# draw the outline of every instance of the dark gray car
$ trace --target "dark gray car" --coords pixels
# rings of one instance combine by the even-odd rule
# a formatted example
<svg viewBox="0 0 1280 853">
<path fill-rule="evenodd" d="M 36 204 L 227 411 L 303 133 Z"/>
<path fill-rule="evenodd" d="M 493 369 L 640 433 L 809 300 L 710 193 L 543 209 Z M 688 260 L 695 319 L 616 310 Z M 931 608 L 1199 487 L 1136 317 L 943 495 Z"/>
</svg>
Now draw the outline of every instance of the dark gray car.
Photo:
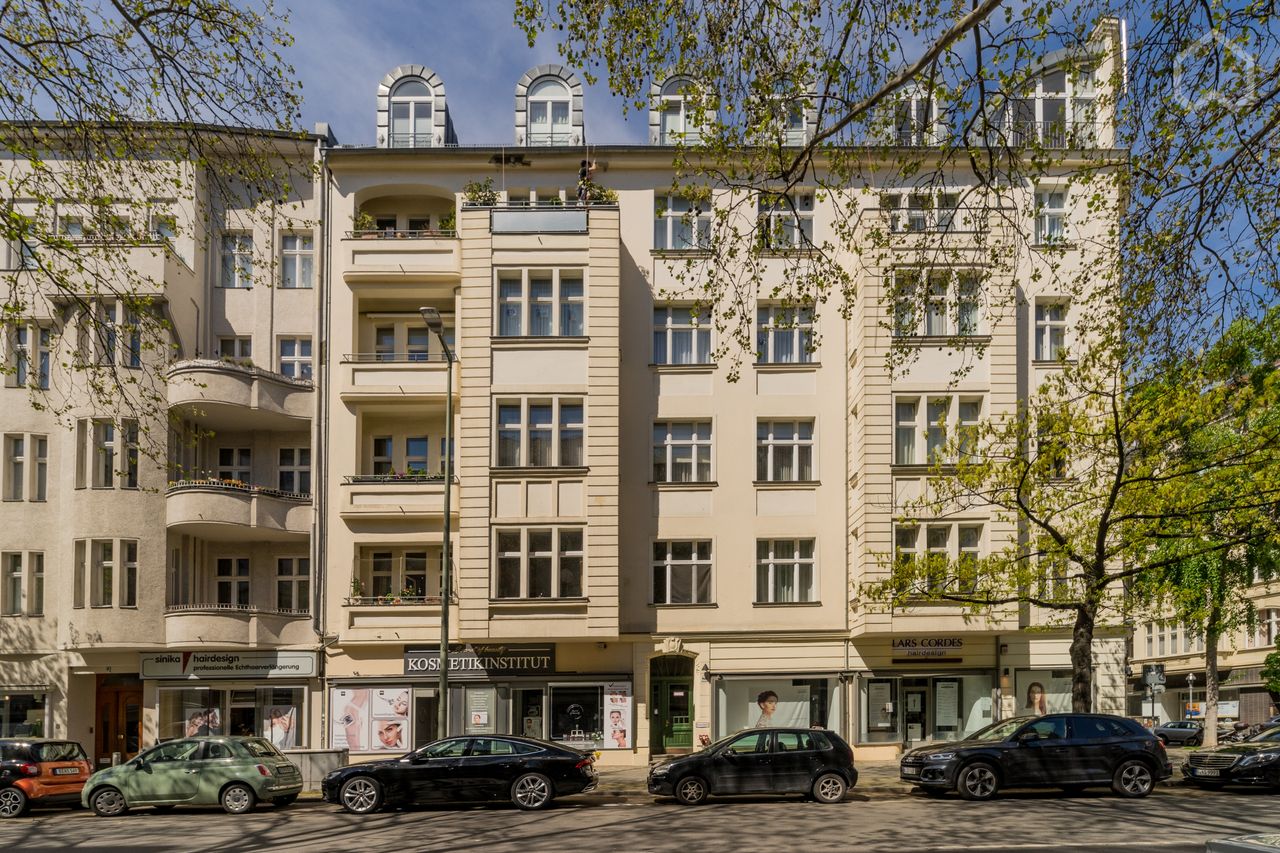
<svg viewBox="0 0 1280 853">
<path fill-rule="evenodd" d="M 1203 741 L 1203 727 L 1200 722 L 1189 720 L 1166 722 L 1154 728 L 1153 733 L 1167 744 L 1182 745 L 1200 745 Z"/>
</svg>

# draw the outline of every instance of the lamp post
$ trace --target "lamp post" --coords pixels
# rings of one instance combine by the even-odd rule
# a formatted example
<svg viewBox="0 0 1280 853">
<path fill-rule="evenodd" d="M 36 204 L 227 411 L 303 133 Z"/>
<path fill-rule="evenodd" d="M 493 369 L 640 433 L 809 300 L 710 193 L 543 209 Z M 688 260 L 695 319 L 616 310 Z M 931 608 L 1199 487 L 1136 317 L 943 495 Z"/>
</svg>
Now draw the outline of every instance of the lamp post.
<svg viewBox="0 0 1280 853">
<path fill-rule="evenodd" d="M 440 618 L 441 634 L 439 657 L 438 737 L 448 737 L 448 656 L 451 586 L 451 483 L 453 475 L 453 463 L 452 430 L 453 422 L 452 374 L 453 354 L 443 335 L 443 323 L 439 311 L 432 307 L 420 307 L 420 313 L 429 331 L 440 340 L 446 363 L 446 406 L 444 480 L 443 544 Z"/>
<path fill-rule="evenodd" d="M 1188 706 L 1194 706 L 1194 686 L 1196 681 L 1196 677 L 1194 672 L 1187 674 L 1186 680 L 1188 685 L 1189 695 Z M 1188 707 L 1187 712 L 1191 712 L 1192 708 Z M 1187 715 L 1189 714 L 1184 714 L 1184 719 Z"/>
</svg>

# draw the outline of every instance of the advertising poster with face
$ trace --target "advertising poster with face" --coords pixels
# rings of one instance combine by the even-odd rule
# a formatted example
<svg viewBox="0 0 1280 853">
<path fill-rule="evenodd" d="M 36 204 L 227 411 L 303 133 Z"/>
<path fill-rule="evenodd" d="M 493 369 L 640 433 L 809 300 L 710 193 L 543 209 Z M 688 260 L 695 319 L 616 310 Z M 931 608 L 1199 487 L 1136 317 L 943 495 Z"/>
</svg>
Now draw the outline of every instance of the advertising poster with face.
<svg viewBox="0 0 1280 853">
<path fill-rule="evenodd" d="M 762 680 L 727 680 L 724 684 L 727 712 L 725 722 L 728 731 L 746 728 L 775 726 L 808 728 L 811 724 L 810 686 L 806 684 L 796 685 L 787 680 L 766 679 Z"/>
<path fill-rule="evenodd" d="M 402 752 L 407 750 L 407 744 L 411 743 L 409 714 L 410 700 L 410 690 L 406 687 L 371 688 L 371 736 L 369 750 L 374 751 Z"/>
<path fill-rule="evenodd" d="M 345 748 L 354 753 L 370 751 L 369 689 L 335 688 L 331 691 L 331 743 L 336 748 Z"/>
<path fill-rule="evenodd" d="M 605 705 L 605 728 L 604 749 L 627 749 L 633 746 L 631 734 L 632 714 L 631 684 L 627 682 L 621 683 L 608 683 L 604 685 Z"/>
<path fill-rule="evenodd" d="M 220 711 L 217 707 L 193 707 L 187 710 L 184 736 L 188 737 L 199 736 L 215 736 L 223 734 Z"/>
<path fill-rule="evenodd" d="M 1033 670 L 1031 671 L 1019 671 L 1016 676 L 1015 685 L 1018 713 L 1025 715 L 1038 715 L 1071 711 L 1071 676 L 1069 670 Z"/>
<path fill-rule="evenodd" d="M 265 710 L 262 735 L 279 749 L 297 747 L 296 725 L 298 713 L 296 706 L 268 706 Z"/>
</svg>

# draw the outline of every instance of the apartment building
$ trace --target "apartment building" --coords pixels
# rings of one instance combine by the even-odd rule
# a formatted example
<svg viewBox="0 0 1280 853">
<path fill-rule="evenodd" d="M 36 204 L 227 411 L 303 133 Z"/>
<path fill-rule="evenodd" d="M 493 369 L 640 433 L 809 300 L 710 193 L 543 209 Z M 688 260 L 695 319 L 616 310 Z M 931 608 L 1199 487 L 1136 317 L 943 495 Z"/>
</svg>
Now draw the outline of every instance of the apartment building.
<svg viewBox="0 0 1280 853">
<path fill-rule="evenodd" d="M 182 473 L 150 491 L 76 489 L 75 438 L 23 408 L 21 416 L 5 414 L 6 477 L 27 478 L 38 462 L 35 440 L 48 440 L 50 482 L 68 503 L 65 526 L 47 504 L 4 503 L 9 529 L 33 524 L 83 531 L 85 566 L 121 539 L 137 538 L 138 610 L 112 615 L 112 634 L 96 604 L 83 611 L 64 600 L 78 565 L 78 532 L 51 553 L 45 537 L 5 542 L 3 718 L 95 742 L 101 758 L 154 738 L 245 725 L 288 746 L 346 749 L 357 758 L 401 751 L 448 733 L 521 733 L 604 751 L 604 764 L 640 763 L 763 722 L 840 730 L 866 757 L 891 757 L 906 745 L 950 739 L 1019 711 L 1070 707 L 1069 633 L 1045 614 L 1013 608 L 976 621 L 936 601 L 894 611 L 865 600 L 861 584 L 884 576 L 887 555 L 944 552 L 959 560 L 1021 533 L 980 508 L 897 525 L 905 505 L 920 492 L 935 426 L 1011 412 L 1051 370 L 1071 338 L 1073 307 L 1037 270 L 1034 250 L 982 284 L 1012 296 L 977 300 L 970 311 L 968 281 L 983 277 L 985 260 L 961 229 L 950 235 L 963 262 L 915 270 L 959 307 L 895 332 L 920 344 L 909 370 L 892 375 L 883 291 L 902 272 L 891 252 L 869 269 L 848 250 L 848 268 L 859 270 L 857 302 L 848 314 L 759 297 L 749 308 L 756 347 L 734 382 L 730 364 L 714 361 L 715 325 L 681 297 L 678 265 L 700 254 L 701 215 L 670 194 L 672 134 L 688 130 L 678 79 L 654 82 L 649 145 L 587 145 L 582 83 L 570 69 L 548 64 L 530 69 L 515 85 L 513 144 L 465 145 L 453 125 L 443 79 L 420 64 L 393 69 L 378 85 L 374 146 L 342 146 L 316 138 L 322 179 L 286 222 L 247 234 L 227 215 L 207 250 L 194 245 L 183 286 L 199 308 L 181 328 L 190 342 L 168 373 L 170 406 L 181 415 L 169 463 Z M 1069 188 L 1070 162 L 1043 186 L 1024 227 L 1105 233 Z M 905 202 L 899 212 L 885 197 L 893 192 L 851 190 L 861 234 L 888 229 L 909 247 L 913 232 L 948 228 Z M 1104 628 L 1096 645 L 1096 708 L 1124 710 L 1124 634 Z M 311 287 L 237 286 L 246 239 Z M 828 203 L 799 191 L 780 231 L 834 238 L 834 211 Z M 1081 110 L 1094 91 L 1068 92 L 1050 56 L 1036 128 L 1057 128 L 1054 110 Z M 447 732 L 439 730 L 442 571 L 451 564 L 450 677 Z M 596 177 L 618 200 L 580 205 L 575 196 L 579 160 L 597 162 Z M 49 566 L 58 615 L 36 615 L 33 565 Z M 1096 80 L 1110 79 L 1118 38 L 1101 33 Z M 785 250 L 767 261 L 765 292 L 788 275 Z M 124 702 L 123 722 L 93 731 L 110 701 Z M 814 113 L 789 114 L 787 133 L 813 133 Z M 934 129 L 913 128 L 896 145 L 932 146 Z M 1068 263 L 1085 263 L 1077 248 L 1055 249 Z M 474 184 L 490 179 L 497 194 L 485 199 Z M 451 562 L 444 557 L 446 519 L 453 536 Z M 131 726 L 122 749 L 112 746 L 121 725 Z M 17 413 L 24 389 L 6 389 Z M 953 365 L 967 358 L 971 369 L 957 377 Z M 147 520 L 167 519 L 163 538 Z"/>
</svg>

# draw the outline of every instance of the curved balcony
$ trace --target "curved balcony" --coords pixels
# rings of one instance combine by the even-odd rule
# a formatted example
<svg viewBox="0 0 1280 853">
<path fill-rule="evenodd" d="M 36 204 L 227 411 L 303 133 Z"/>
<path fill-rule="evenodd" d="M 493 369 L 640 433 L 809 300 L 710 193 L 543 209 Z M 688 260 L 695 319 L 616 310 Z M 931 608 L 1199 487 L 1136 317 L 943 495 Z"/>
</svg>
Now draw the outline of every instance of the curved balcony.
<svg viewBox="0 0 1280 853">
<path fill-rule="evenodd" d="M 282 429 L 297 430 L 312 417 L 315 402 L 314 387 L 311 381 L 294 379 L 256 367 L 215 359 L 196 359 L 176 363 L 167 371 L 169 409 L 183 408 L 185 415 L 212 429 Z"/>
<path fill-rule="evenodd" d="M 339 513 L 342 518 L 409 518 L 442 517 L 444 509 L 444 477 L 434 475 L 351 475 L 345 477 L 340 489 Z M 452 515 L 457 516 L 459 496 L 455 478 L 451 497 Z"/>
<path fill-rule="evenodd" d="M 311 531 L 312 511 L 310 495 L 302 495 L 257 487 L 234 481 L 206 480 L 185 480 L 171 483 L 166 494 L 166 523 L 169 530 L 216 541 L 240 540 L 248 537 L 258 541 L 288 541 L 308 537 Z"/>
<path fill-rule="evenodd" d="M 349 283 L 422 283 L 459 281 L 461 276 L 459 242 L 453 230 L 433 231 L 380 230 L 350 232 L 341 242 L 348 261 L 343 278 Z"/>
<path fill-rule="evenodd" d="M 446 394 L 448 364 L 440 353 L 355 353 L 343 355 L 340 366 L 339 395 L 342 400 L 349 402 L 390 399 L 420 401 L 435 398 L 443 400 Z M 460 379 L 455 356 L 453 390 L 455 399 L 459 397 Z"/>
<path fill-rule="evenodd" d="M 309 613 L 305 611 L 267 611 L 249 607 L 205 603 L 167 606 L 165 616 L 165 640 L 168 647 L 232 646 L 237 647 L 284 646 L 306 645 L 316 642 Z"/>
</svg>

